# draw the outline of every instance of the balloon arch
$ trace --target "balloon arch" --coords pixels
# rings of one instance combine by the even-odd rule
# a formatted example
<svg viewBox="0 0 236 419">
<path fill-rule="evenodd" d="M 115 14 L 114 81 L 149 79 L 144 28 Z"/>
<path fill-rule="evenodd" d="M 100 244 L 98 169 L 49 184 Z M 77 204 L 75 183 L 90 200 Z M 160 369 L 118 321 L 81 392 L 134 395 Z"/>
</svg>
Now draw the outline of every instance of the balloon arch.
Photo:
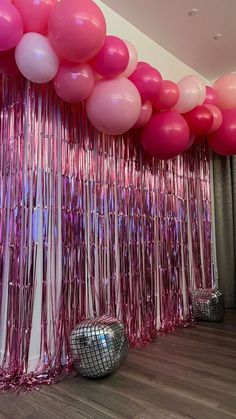
<svg viewBox="0 0 236 419">
<path fill-rule="evenodd" d="M 169 80 L 163 80 L 159 71 L 147 63 L 138 61 L 137 49 L 128 41 L 106 34 L 106 23 L 104 15 L 96 3 L 90 0 L 11 0 L 1 0 L 0 7 L 0 74 L 15 74 L 20 73 L 30 81 L 42 84 L 52 81 L 56 92 L 61 99 L 69 103 L 79 103 L 86 100 L 87 116 L 94 127 L 104 133 L 112 135 L 122 134 L 134 127 L 141 130 L 140 136 L 143 147 L 148 154 L 159 159 L 170 159 L 190 148 L 193 143 L 199 141 L 199 137 L 207 137 L 209 148 L 222 155 L 231 155 L 236 153 L 236 74 L 225 75 L 217 80 L 212 87 L 206 86 L 201 78 L 195 75 L 186 76 L 176 84 Z"/>
</svg>

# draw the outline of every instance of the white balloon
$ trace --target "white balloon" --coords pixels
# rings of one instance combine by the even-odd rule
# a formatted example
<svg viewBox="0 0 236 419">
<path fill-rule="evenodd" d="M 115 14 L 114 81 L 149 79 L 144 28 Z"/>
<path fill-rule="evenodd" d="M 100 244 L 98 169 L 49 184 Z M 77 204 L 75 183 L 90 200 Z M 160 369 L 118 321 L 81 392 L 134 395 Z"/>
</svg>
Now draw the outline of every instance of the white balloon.
<svg viewBox="0 0 236 419">
<path fill-rule="evenodd" d="M 187 79 L 195 81 L 200 89 L 201 93 L 201 97 L 199 102 L 198 105 L 204 104 L 202 103 L 204 102 L 206 95 L 206 86 L 204 82 L 199 76 L 194 75 L 191 75 L 187 76 L 183 79 Z"/>
<path fill-rule="evenodd" d="M 132 43 L 126 40 L 123 40 L 127 47 L 129 52 L 129 61 L 128 65 L 126 69 L 122 74 L 121 76 L 123 77 L 127 77 L 128 78 L 134 71 L 137 65 L 138 59 L 138 54 L 136 49 Z"/>
<path fill-rule="evenodd" d="M 199 87 L 197 83 L 193 80 L 185 78 L 184 78 L 177 83 L 179 90 L 179 98 L 172 110 L 175 110 L 180 113 L 185 113 L 190 111 L 196 107 L 199 103 L 201 98 L 201 92 Z"/>
<path fill-rule="evenodd" d="M 59 60 L 57 55 L 46 37 L 40 34 L 31 32 L 24 35 L 17 46 L 15 52 L 15 57 L 16 63 L 21 73 L 29 80 L 36 83 L 46 83 L 53 79 L 56 75 L 58 71 L 59 67 Z"/>
</svg>

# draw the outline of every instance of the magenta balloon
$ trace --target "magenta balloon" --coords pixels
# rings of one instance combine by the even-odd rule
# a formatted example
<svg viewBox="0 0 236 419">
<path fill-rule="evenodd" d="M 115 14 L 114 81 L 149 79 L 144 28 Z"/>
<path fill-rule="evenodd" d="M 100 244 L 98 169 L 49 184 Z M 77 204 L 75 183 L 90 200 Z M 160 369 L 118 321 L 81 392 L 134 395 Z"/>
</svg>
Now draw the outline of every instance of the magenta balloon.
<svg viewBox="0 0 236 419">
<path fill-rule="evenodd" d="M 23 36 L 23 24 L 22 19 L 18 11 L 14 5 L 8 0 L 1 0 L 0 3 L 0 51 L 4 51 L 9 50 L 15 47 Z"/>
<path fill-rule="evenodd" d="M 206 96 L 206 86 L 204 82 L 199 76 L 195 75 L 189 75 L 184 78 L 186 81 L 186 79 L 195 81 L 199 88 L 201 93 L 200 100 L 198 104 L 199 105 L 203 104 L 204 101 Z"/>
<path fill-rule="evenodd" d="M 157 158 L 166 160 L 174 157 L 186 150 L 188 148 L 190 141 L 190 134 L 187 122 L 185 120 L 182 115 L 175 111 L 165 111 L 154 115 L 153 116 L 144 128 L 142 132 L 142 145 L 149 155 Z"/>
<path fill-rule="evenodd" d="M 210 86 L 206 86 L 206 95 L 203 105 L 208 104 L 217 106 L 217 94 L 215 90 L 211 87 Z"/>
<path fill-rule="evenodd" d="M 121 77 L 116 79 L 98 81 L 91 95 L 88 99 L 86 104 L 87 114 L 90 121 L 95 128 L 104 133 L 112 135 L 116 135 L 124 133 L 134 126 L 140 114 L 141 106 L 141 99 L 138 91 L 134 85 L 126 78 Z"/>
<path fill-rule="evenodd" d="M 33 82 L 38 83 L 44 83 L 48 82 L 53 79 L 56 75 L 58 71 L 59 65 L 59 60 L 56 54 L 51 45 L 46 37 L 40 34 L 36 33 L 26 33 L 22 38 L 15 50 L 15 57 L 17 65 L 21 73 L 28 79 Z"/>
<path fill-rule="evenodd" d="M 213 105 L 209 104 L 205 104 L 204 106 L 209 109 L 213 116 L 213 123 L 211 129 L 207 132 L 210 133 L 211 133 L 217 130 L 221 126 L 223 118 L 222 115 L 222 113 L 219 108 Z"/>
<path fill-rule="evenodd" d="M 167 80 L 163 80 L 160 90 L 159 94 L 155 99 L 153 102 L 154 107 L 159 110 L 167 110 L 174 106 L 177 102 L 179 97 L 179 90 L 178 86 L 174 82 Z"/>
<path fill-rule="evenodd" d="M 139 117 L 135 125 L 134 124 L 134 128 L 140 128 L 146 125 L 150 119 L 152 115 L 152 105 L 150 101 L 147 101 L 142 105 Z"/>
<path fill-rule="evenodd" d="M 15 51 L 16 50 L 12 49 L 11 50 L 0 52 L 0 74 L 16 75 L 20 73 L 15 61 Z"/>
<path fill-rule="evenodd" d="M 217 96 L 217 105 L 221 110 L 228 109 L 232 109 L 236 108 L 236 74 L 232 73 L 222 77 L 215 81 L 213 88 L 215 89 Z"/>
<path fill-rule="evenodd" d="M 48 27 L 50 41 L 60 57 L 72 62 L 83 62 L 88 61 L 96 55 L 104 45 L 106 33 L 106 24 L 104 16 L 99 7 L 91 0 L 59 0 L 50 15 Z"/>
<path fill-rule="evenodd" d="M 136 69 L 144 67 L 150 67 L 152 66 L 148 63 L 143 61 L 138 61 L 136 67 Z"/>
<path fill-rule="evenodd" d="M 172 109 L 175 110 L 180 113 L 184 113 L 188 112 L 194 108 L 199 104 L 201 97 L 201 92 L 199 87 L 195 81 L 190 79 L 185 78 L 183 79 L 177 83 L 179 90 L 179 97 L 177 102 Z"/>
<path fill-rule="evenodd" d="M 129 51 L 124 41 L 119 38 L 115 36 L 107 36 L 104 44 L 102 48 L 99 52 L 90 62 L 91 65 L 98 74 L 105 78 L 113 78 L 118 76 L 122 74 L 126 69 L 129 63 Z"/>
<path fill-rule="evenodd" d="M 223 110 L 222 113 L 223 120 L 221 125 L 218 130 L 208 135 L 208 143 L 210 148 L 215 152 L 221 155 L 232 155 L 236 154 L 236 108 L 231 110 Z"/>
<path fill-rule="evenodd" d="M 136 68 L 138 60 L 138 54 L 136 49 L 132 43 L 126 40 L 124 40 L 124 42 L 126 45 L 128 49 L 129 55 L 129 62 L 127 67 L 123 73 L 122 74 L 123 77 L 128 77 L 133 73 Z"/>
<path fill-rule="evenodd" d="M 94 77 L 94 73 L 92 69 L 89 64 L 85 63 L 78 64 L 68 63 L 62 63 L 56 76 L 54 80 L 54 87 L 59 97 L 63 100 L 70 103 L 78 103 L 88 98 L 92 92 L 95 84 Z"/>
<path fill-rule="evenodd" d="M 35 32 L 40 33 L 44 35 L 47 34 L 47 28 L 49 16 L 52 10 L 56 3 L 56 0 L 13 0 L 13 4 L 15 5 L 19 12 L 23 20 L 24 28 L 24 32 Z"/>
<path fill-rule="evenodd" d="M 161 74 L 154 68 L 150 66 L 142 66 L 144 67 L 136 68 L 136 69 L 129 78 L 130 81 L 136 86 L 140 93 L 141 97 L 143 101 L 149 100 L 151 101 L 155 99 L 159 93 L 160 91 L 162 80 Z"/>
<path fill-rule="evenodd" d="M 212 128 L 213 124 L 213 115 L 211 111 L 205 106 L 201 105 L 199 105 L 189 112 L 184 114 L 183 116 L 187 122 L 191 133 L 197 135 L 202 135 L 208 133 L 211 128 Z"/>
</svg>

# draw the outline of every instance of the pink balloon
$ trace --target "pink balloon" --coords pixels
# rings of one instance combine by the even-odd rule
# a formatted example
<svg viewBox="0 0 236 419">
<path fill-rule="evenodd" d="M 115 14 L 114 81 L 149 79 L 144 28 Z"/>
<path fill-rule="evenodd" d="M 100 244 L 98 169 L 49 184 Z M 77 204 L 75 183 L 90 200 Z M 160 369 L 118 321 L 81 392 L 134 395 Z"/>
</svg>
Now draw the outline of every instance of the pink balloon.
<svg viewBox="0 0 236 419">
<path fill-rule="evenodd" d="M 201 96 L 201 92 L 197 84 L 194 80 L 183 78 L 185 79 L 183 79 L 177 83 L 179 90 L 179 98 L 177 102 L 173 108 L 172 109 L 177 111 L 180 113 L 185 113 L 191 110 L 197 106 L 199 104 Z"/>
<path fill-rule="evenodd" d="M 203 104 L 206 105 L 204 104 L 209 104 L 217 106 L 217 96 L 216 92 L 212 87 L 208 86 L 206 86 L 206 96 Z"/>
<path fill-rule="evenodd" d="M 57 56 L 49 42 L 47 38 L 40 34 L 34 33 L 28 33 L 23 36 L 21 40 L 17 46 L 15 52 L 15 57 L 17 65 L 21 73 L 28 79 L 33 82 L 38 83 L 44 83 L 48 82 L 53 79 L 56 75 L 59 67 L 59 60 Z"/>
<path fill-rule="evenodd" d="M 194 75 L 190 75 L 183 78 L 186 80 L 191 80 L 195 81 L 199 88 L 201 92 L 201 95 L 200 100 L 198 104 L 199 105 L 203 104 L 204 101 L 206 96 L 206 86 L 204 82 L 199 76 Z"/>
<path fill-rule="evenodd" d="M 0 51 L 4 51 L 9 50 L 15 47 L 23 36 L 23 24 L 22 19 L 18 11 L 14 5 L 8 0 L 1 0 L 0 3 Z"/>
<path fill-rule="evenodd" d="M 211 111 L 205 106 L 201 105 L 199 105 L 187 113 L 183 114 L 183 116 L 187 122 L 191 133 L 197 135 L 202 135 L 208 133 L 211 128 L 212 128 L 213 122 L 213 115 Z"/>
<path fill-rule="evenodd" d="M 67 63 L 62 63 L 56 76 L 54 80 L 54 87 L 59 97 L 63 100 L 70 103 L 78 103 L 88 98 L 92 92 L 95 84 L 94 77 L 94 73 L 91 67 L 86 63 L 79 64 Z"/>
<path fill-rule="evenodd" d="M 190 134 L 187 122 L 185 120 L 182 115 L 175 111 L 165 111 L 154 115 L 153 116 L 144 128 L 142 132 L 142 144 L 144 148 L 149 155 L 157 158 L 166 160 L 174 157 L 186 150 L 190 143 Z"/>
<path fill-rule="evenodd" d="M 23 20 L 24 28 L 24 32 L 35 32 L 40 33 L 44 35 L 47 34 L 47 28 L 49 16 L 52 10 L 56 3 L 56 0 L 14 0 L 13 3 L 18 10 Z"/>
<path fill-rule="evenodd" d="M 218 130 L 208 135 L 208 143 L 210 148 L 217 153 L 221 155 L 232 155 L 236 154 L 236 109 L 224 110 L 223 109 L 222 114 L 223 120 L 221 125 Z"/>
<path fill-rule="evenodd" d="M 126 69 L 121 76 L 128 77 L 133 73 L 136 68 L 138 60 L 138 54 L 136 49 L 132 43 L 126 40 L 124 40 L 124 42 L 126 45 L 128 49 L 129 55 L 129 61 L 128 65 Z"/>
<path fill-rule="evenodd" d="M 152 115 L 152 105 L 150 101 L 147 101 L 142 105 L 139 117 L 137 121 L 134 126 L 134 128 L 138 128 L 142 127 L 146 125 L 150 119 Z"/>
<path fill-rule="evenodd" d="M 99 52 L 90 62 L 91 65 L 98 74 L 105 78 L 112 78 L 116 77 L 120 75 L 124 72 L 128 65 L 129 61 L 129 51 L 125 43 L 119 38 L 115 36 L 107 36 L 104 44 L 102 48 Z"/>
<path fill-rule="evenodd" d="M 60 0 L 54 8 L 49 19 L 49 23 L 48 27 L 49 31 L 49 39 L 55 49 L 60 56 L 65 59 L 72 62 L 83 62 L 88 61 L 96 55 L 104 45 L 106 33 L 106 24 L 104 16 L 99 7 L 91 0 Z"/>
<path fill-rule="evenodd" d="M 177 102 L 179 97 L 179 89 L 177 85 L 173 82 L 168 80 L 163 80 L 160 90 L 159 94 L 155 99 L 153 102 L 154 107 L 159 110 L 167 110 L 174 106 Z"/>
<path fill-rule="evenodd" d="M 16 64 L 15 59 L 15 51 L 16 50 L 12 49 L 11 50 L 0 52 L 0 74 L 16 75 L 19 74 L 19 70 Z"/>
<path fill-rule="evenodd" d="M 223 118 L 222 115 L 222 111 L 221 113 L 220 109 L 213 105 L 209 104 L 205 104 L 204 106 L 209 109 L 213 116 L 213 123 L 211 129 L 207 132 L 210 133 L 211 133 L 217 130 L 221 126 Z"/>
<path fill-rule="evenodd" d="M 134 85 L 126 78 L 120 77 L 120 78 L 108 80 L 103 80 L 97 83 L 91 95 L 87 100 L 86 108 L 88 117 L 93 126 L 103 133 L 114 135 L 122 134 L 124 133 L 134 126 L 140 114 L 141 106 L 141 99 L 138 91 Z"/>
<path fill-rule="evenodd" d="M 149 100 L 151 101 L 155 99 L 159 93 L 160 91 L 162 80 L 161 74 L 154 68 L 148 65 L 149 66 L 145 66 L 137 68 L 136 69 L 129 78 L 130 81 L 136 86 L 140 93 L 141 97 L 143 101 Z"/>
<path fill-rule="evenodd" d="M 215 81 L 213 88 L 215 89 L 217 96 L 217 103 L 218 107 L 222 110 L 227 109 L 231 109 L 236 108 L 236 74 L 231 73 L 222 77 Z"/>
</svg>

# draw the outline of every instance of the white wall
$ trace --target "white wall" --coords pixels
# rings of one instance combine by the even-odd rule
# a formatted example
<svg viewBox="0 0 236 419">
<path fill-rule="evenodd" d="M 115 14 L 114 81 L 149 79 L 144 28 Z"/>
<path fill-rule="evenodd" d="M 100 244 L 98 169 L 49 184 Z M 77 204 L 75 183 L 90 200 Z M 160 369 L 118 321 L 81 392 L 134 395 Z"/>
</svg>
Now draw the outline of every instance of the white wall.
<svg viewBox="0 0 236 419">
<path fill-rule="evenodd" d="M 186 75 L 195 74 L 199 74 L 160 46 L 114 11 L 106 5 L 100 0 L 95 0 L 98 5 L 104 13 L 107 23 L 107 30 L 108 34 L 115 35 L 128 40 L 136 46 L 139 56 L 139 61 L 147 61 L 158 69 L 161 73 L 164 79 L 170 79 L 176 82 Z M 208 81 L 204 78 L 207 83 Z"/>
</svg>

